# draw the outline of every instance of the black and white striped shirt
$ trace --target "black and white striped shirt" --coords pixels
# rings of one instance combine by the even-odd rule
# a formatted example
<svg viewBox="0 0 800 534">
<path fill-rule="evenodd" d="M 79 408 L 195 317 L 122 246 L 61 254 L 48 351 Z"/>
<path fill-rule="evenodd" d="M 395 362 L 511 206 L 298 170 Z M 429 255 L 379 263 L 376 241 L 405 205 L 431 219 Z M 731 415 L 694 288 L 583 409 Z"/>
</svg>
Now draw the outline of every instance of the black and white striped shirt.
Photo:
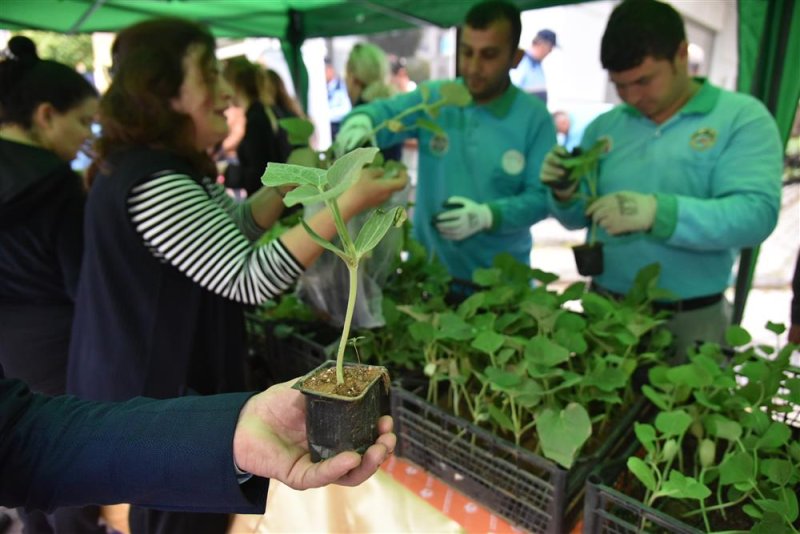
<svg viewBox="0 0 800 534">
<path fill-rule="evenodd" d="M 253 220 L 249 204 L 233 202 L 222 186 L 205 177 L 202 186 L 187 175 L 165 170 L 139 183 L 133 187 L 128 198 L 128 212 L 137 231 L 156 257 L 174 266 L 200 286 L 226 298 L 248 304 L 257 304 L 276 297 L 292 285 L 304 269 L 277 238 L 265 246 L 256 246 L 255 241 L 264 232 Z"/>
</svg>

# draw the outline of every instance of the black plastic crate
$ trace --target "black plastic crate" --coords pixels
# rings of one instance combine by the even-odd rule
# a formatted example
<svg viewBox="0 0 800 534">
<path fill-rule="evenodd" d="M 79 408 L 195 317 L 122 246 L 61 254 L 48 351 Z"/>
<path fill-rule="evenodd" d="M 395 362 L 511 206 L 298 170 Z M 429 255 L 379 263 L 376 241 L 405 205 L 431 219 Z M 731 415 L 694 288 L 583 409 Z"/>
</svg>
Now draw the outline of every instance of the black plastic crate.
<svg viewBox="0 0 800 534">
<path fill-rule="evenodd" d="M 255 313 L 249 312 L 245 314 L 247 335 L 247 355 L 250 387 L 260 389 L 304 375 L 329 359 L 327 346 L 337 341 L 336 335 L 330 326 L 322 323 L 285 323 L 268 320 Z"/>
<path fill-rule="evenodd" d="M 414 462 L 468 496 L 474 499 L 515 525 L 528 531 L 560 534 L 567 531 L 580 512 L 581 499 L 589 473 L 600 463 L 621 453 L 629 444 L 633 434 L 633 422 L 646 406 L 643 399 L 635 403 L 614 426 L 599 449 L 590 456 L 580 458 L 571 469 L 566 470 L 553 462 L 516 445 L 445 411 L 411 392 L 394 386 L 391 397 L 392 413 L 398 438 L 397 454 Z"/>
<path fill-rule="evenodd" d="M 652 508 L 602 483 L 600 477 L 593 475 L 587 480 L 584 510 L 583 534 L 638 534 L 644 532 L 651 533 L 702 534 L 702 531 L 686 524 L 679 520 Z"/>
</svg>

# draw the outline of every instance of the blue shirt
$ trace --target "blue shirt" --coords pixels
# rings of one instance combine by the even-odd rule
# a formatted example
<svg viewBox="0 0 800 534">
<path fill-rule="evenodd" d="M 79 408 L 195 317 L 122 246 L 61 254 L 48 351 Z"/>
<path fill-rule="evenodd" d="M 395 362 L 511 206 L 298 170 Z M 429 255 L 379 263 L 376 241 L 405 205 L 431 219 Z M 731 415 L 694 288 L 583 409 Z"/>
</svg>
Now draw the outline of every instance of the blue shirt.
<svg viewBox="0 0 800 534">
<path fill-rule="evenodd" d="M 446 266 L 454 277 L 470 280 L 476 268 L 489 267 L 497 253 L 508 252 L 523 264 L 529 264 L 532 242 L 529 227 L 548 216 L 547 194 L 538 177 L 544 156 L 555 144 L 555 129 L 548 111 L 540 100 L 510 85 L 505 93 L 486 105 L 471 104 L 465 107 L 444 106 L 435 120 L 420 112 L 403 117 L 403 123 L 413 129 L 395 134 L 384 128 L 376 135 L 379 146 L 388 146 L 412 137 L 419 138 L 419 174 L 413 220 L 415 237 Z M 430 220 L 444 210 L 443 205 L 453 195 L 467 197 L 479 203 L 488 203 L 493 215 L 493 227 L 461 241 L 443 239 Z M 375 125 L 422 102 L 421 87 L 414 91 L 356 108 L 353 113 L 367 113 Z M 413 126 L 420 117 L 435 121 L 447 134 L 443 137 Z M 439 100 L 442 81 L 423 83 L 431 102 Z"/>
<path fill-rule="evenodd" d="M 526 52 L 517 67 L 510 71 L 511 80 L 517 86 L 525 92 L 533 94 L 547 102 L 547 92 L 545 74 L 541 62 Z"/>
<path fill-rule="evenodd" d="M 700 89 L 673 117 L 661 124 L 656 124 L 629 105 L 620 105 L 595 119 L 587 128 L 582 141 L 584 148 L 591 147 L 599 138 L 608 137 L 611 143 L 610 151 L 600 160 L 598 190 L 599 196 L 626 190 L 655 195 L 658 207 L 654 224 L 650 232 L 611 237 L 598 227 L 597 239 L 604 243 L 605 271 L 594 280 L 604 288 L 621 293 L 629 291 L 636 274 L 642 267 L 655 262 L 661 263 L 660 287 L 683 299 L 723 292 L 729 284 L 733 262 L 740 248 L 758 245 L 770 234 L 776 224 L 780 203 L 782 167 L 782 146 L 776 124 L 763 104 L 751 96 L 722 90 L 705 81 Z M 560 204 L 548 195 L 554 215 L 568 228 L 581 228 L 590 224 L 584 213 L 586 207 L 584 198 Z"/>
</svg>

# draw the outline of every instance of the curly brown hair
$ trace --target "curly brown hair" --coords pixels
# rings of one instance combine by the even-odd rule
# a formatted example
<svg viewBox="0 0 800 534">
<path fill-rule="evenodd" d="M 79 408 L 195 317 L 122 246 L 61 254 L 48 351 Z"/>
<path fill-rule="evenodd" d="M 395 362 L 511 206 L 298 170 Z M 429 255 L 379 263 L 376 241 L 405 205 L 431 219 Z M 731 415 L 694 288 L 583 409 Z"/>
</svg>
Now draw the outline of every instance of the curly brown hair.
<svg viewBox="0 0 800 534">
<path fill-rule="evenodd" d="M 216 172 L 214 163 L 206 152 L 198 150 L 194 145 L 195 133 L 194 123 L 188 115 L 174 111 L 170 101 L 178 96 L 185 76 L 183 61 L 190 48 L 199 44 L 204 50 L 200 59 L 209 87 L 215 74 L 214 38 L 205 27 L 192 21 L 176 18 L 163 18 L 145 21 L 129 27 L 119 33 L 112 47 L 113 81 L 100 102 L 99 113 L 102 132 L 96 144 L 96 160 L 88 172 L 90 182 L 98 172 L 110 173 L 109 157 L 117 152 L 133 146 L 146 146 L 170 150 L 187 161 L 199 171 L 212 177 Z"/>
</svg>

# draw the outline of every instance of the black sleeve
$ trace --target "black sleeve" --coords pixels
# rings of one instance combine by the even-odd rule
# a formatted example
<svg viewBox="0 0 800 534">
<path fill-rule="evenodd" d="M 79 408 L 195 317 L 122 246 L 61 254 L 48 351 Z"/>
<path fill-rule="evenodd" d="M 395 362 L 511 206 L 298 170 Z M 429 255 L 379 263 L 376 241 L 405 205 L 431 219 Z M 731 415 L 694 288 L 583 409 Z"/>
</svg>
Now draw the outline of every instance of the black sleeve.
<svg viewBox="0 0 800 534">
<path fill-rule="evenodd" d="M 247 110 L 245 134 L 237 150 L 237 154 L 241 169 L 242 186 L 250 196 L 261 187 L 261 179 L 268 162 L 281 162 L 278 139 L 275 133 L 263 107 L 259 104 L 254 104 Z"/>
<path fill-rule="evenodd" d="M 793 297 L 791 307 L 791 324 L 800 325 L 800 253 L 799 251 L 792 283 L 792 289 Z"/>
</svg>

